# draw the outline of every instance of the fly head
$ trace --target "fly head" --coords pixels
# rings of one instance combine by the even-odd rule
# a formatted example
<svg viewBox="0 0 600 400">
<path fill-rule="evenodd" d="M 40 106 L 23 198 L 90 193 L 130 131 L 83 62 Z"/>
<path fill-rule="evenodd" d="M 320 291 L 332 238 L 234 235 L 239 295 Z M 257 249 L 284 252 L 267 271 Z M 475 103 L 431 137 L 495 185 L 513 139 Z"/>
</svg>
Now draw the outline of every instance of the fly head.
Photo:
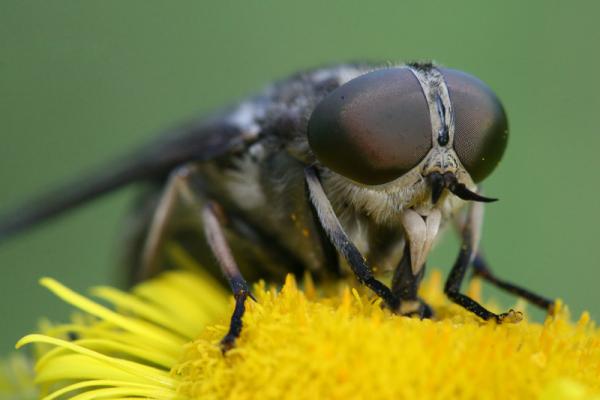
<svg viewBox="0 0 600 400">
<path fill-rule="evenodd" d="M 432 205 L 436 203 L 446 189 L 463 200 L 480 201 L 494 201 L 469 190 L 493 171 L 504 153 L 508 136 L 508 123 L 502 104 L 489 87 L 473 76 L 456 70 L 437 67 L 431 64 L 411 64 L 405 66 L 378 70 L 364 74 L 344 84 L 327 95 L 314 109 L 308 123 L 308 139 L 311 149 L 320 163 L 334 172 L 360 185 L 377 187 L 390 184 L 409 173 L 417 172 L 427 184 Z"/>
</svg>

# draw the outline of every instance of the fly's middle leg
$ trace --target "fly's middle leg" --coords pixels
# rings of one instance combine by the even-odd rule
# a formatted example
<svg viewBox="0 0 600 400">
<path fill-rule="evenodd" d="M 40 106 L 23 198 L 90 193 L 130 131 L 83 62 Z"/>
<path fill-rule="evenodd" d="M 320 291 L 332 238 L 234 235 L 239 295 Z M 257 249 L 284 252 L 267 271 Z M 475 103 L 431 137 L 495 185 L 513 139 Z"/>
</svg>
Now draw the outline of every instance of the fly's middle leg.
<svg viewBox="0 0 600 400">
<path fill-rule="evenodd" d="M 497 277 L 490 268 L 482 253 L 478 251 L 472 263 L 474 271 L 473 275 L 478 276 L 496 286 L 499 288 L 516 295 L 526 300 L 530 303 L 546 311 L 550 314 L 553 314 L 555 301 L 533 292 L 530 290 Z"/>
<path fill-rule="evenodd" d="M 221 347 L 224 353 L 233 347 L 237 338 L 240 336 L 242 328 L 242 318 L 245 311 L 245 302 L 248 297 L 254 299 L 251 294 L 247 283 L 243 277 L 236 263 L 225 237 L 222 227 L 226 217 L 223 212 L 221 207 L 215 201 L 208 201 L 202 211 L 202 216 L 205 234 L 210 247 L 218 262 L 221 269 L 229 283 L 235 299 L 235 306 L 233 314 L 230 321 L 229 331 L 221 341 Z"/>
<path fill-rule="evenodd" d="M 229 330 L 221 342 L 221 347 L 224 352 L 232 348 L 242 329 L 242 318 L 245 311 L 245 301 L 248 297 L 253 298 L 251 294 L 247 283 L 240 271 L 224 234 L 223 225 L 227 223 L 227 216 L 221 206 L 215 201 L 203 198 L 197 194 L 192 186 L 192 179 L 196 169 L 191 165 L 179 167 L 170 176 L 151 223 L 142 258 L 143 262 L 141 274 L 148 275 L 156 270 L 157 256 L 168 235 L 169 220 L 179 206 L 188 208 L 192 215 L 203 229 L 208 245 L 231 288 L 235 299 L 235 307 L 231 320 Z"/>
<path fill-rule="evenodd" d="M 455 220 L 455 225 L 462 236 L 468 238 L 468 244 L 463 239 L 463 246 L 470 247 L 471 249 L 470 263 L 473 268 L 473 276 L 477 276 L 503 290 L 516 295 L 524 299 L 530 303 L 542 309 L 546 310 L 549 314 L 553 314 L 555 302 L 551 299 L 533 292 L 533 291 L 500 278 L 493 272 L 485 258 L 481 249 L 478 245 L 483 217 L 483 211 L 472 210 L 465 221 Z M 476 205 L 475 204 L 471 207 L 481 208 L 482 204 Z"/>
</svg>

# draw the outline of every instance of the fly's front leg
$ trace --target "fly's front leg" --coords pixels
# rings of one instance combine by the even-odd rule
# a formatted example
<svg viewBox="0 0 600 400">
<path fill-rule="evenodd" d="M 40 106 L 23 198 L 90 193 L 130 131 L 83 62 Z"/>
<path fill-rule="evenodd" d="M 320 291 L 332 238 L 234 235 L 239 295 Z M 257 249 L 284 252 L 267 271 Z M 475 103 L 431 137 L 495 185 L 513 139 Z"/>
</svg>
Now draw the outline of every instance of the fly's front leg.
<svg viewBox="0 0 600 400">
<path fill-rule="evenodd" d="M 475 202 L 470 205 L 467 217 L 462 229 L 462 242 L 459 254 L 445 284 L 445 293 L 452 301 L 470 311 L 485 320 L 495 319 L 498 322 L 519 322 L 522 318 L 522 314 L 511 309 L 508 313 L 497 314 L 493 313 L 485 308 L 477 302 L 466 295 L 460 293 L 460 288 L 465 276 L 468 267 L 472 262 L 476 254 L 480 235 L 483 216 L 483 204 Z"/>
<path fill-rule="evenodd" d="M 185 206 L 194 212 L 203 228 L 208 244 L 231 288 L 235 299 L 235 308 L 230 323 L 229 331 L 221 341 L 221 345 L 224 352 L 232 348 L 242 329 L 242 318 L 245 311 L 245 300 L 249 297 L 253 298 L 246 282 L 241 274 L 228 245 L 222 227 L 227 221 L 227 217 L 219 204 L 214 201 L 205 201 L 196 194 L 191 186 L 191 178 L 194 172 L 194 166 L 183 166 L 174 171 L 169 178 L 167 185 L 158 206 L 151 224 L 144 249 L 142 273 L 149 274 L 155 270 L 156 256 L 167 235 L 168 222 L 177 205 Z"/>
<path fill-rule="evenodd" d="M 379 296 L 391 310 L 396 310 L 398 305 L 398 301 L 389 288 L 374 277 L 371 268 L 367 265 L 363 256 L 352 242 L 344 231 L 322 187 L 315 168 L 308 166 L 305 170 L 305 176 L 309 191 L 310 199 L 315 208 L 319 222 L 330 240 L 334 246 L 343 256 L 348 262 L 352 270 L 359 281 L 369 288 Z"/>
</svg>

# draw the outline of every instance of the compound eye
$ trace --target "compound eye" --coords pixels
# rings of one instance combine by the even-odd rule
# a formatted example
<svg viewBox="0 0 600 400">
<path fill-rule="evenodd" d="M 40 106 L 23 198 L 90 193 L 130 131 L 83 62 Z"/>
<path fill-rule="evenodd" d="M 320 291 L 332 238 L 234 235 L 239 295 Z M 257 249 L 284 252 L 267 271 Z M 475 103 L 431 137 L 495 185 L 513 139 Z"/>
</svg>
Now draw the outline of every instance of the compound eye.
<svg viewBox="0 0 600 400">
<path fill-rule="evenodd" d="M 502 105 L 499 100 L 489 87 L 475 77 L 459 71 L 450 69 L 441 69 L 447 85 L 454 112 L 455 120 L 454 148 L 461 162 L 476 183 L 481 181 L 493 171 L 501 159 L 506 147 L 508 138 L 508 125 L 507 118 Z"/>
<path fill-rule="evenodd" d="M 310 117 L 308 125 L 308 138 L 311 149 L 322 164 L 334 171 L 354 181 L 367 185 L 376 185 L 389 182 L 401 176 L 417 165 L 425 156 L 432 146 L 432 135 L 428 106 L 420 85 L 413 73 L 407 68 L 391 68 L 368 73 L 350 81 L 331 92 L 317 106 Z"/>
</svg>

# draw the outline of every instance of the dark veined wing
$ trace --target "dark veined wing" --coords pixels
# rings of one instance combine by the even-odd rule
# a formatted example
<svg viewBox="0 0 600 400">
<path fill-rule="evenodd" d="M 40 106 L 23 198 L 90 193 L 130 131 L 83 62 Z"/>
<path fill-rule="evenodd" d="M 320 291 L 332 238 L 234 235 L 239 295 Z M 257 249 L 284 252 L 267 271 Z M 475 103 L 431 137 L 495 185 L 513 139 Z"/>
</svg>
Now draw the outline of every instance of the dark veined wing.
<svg viewBox="0 0 600 400">
<path fill-rule="evenodd" d="M 131 183 L 158 179 L 165 176 L 176 167 L 191 161 L 206 161 L 233 152 L 242 150 L 246 144 L 256 139 L 257 132 L 245 132 L 240 126 L 223 118 L 210 121 L 193 122 L 160 135 L 158 140 L 90 174 L 37 198 L 21 207 L 0 216 L 0 242 L 26 229 Z"/>
</svg>

